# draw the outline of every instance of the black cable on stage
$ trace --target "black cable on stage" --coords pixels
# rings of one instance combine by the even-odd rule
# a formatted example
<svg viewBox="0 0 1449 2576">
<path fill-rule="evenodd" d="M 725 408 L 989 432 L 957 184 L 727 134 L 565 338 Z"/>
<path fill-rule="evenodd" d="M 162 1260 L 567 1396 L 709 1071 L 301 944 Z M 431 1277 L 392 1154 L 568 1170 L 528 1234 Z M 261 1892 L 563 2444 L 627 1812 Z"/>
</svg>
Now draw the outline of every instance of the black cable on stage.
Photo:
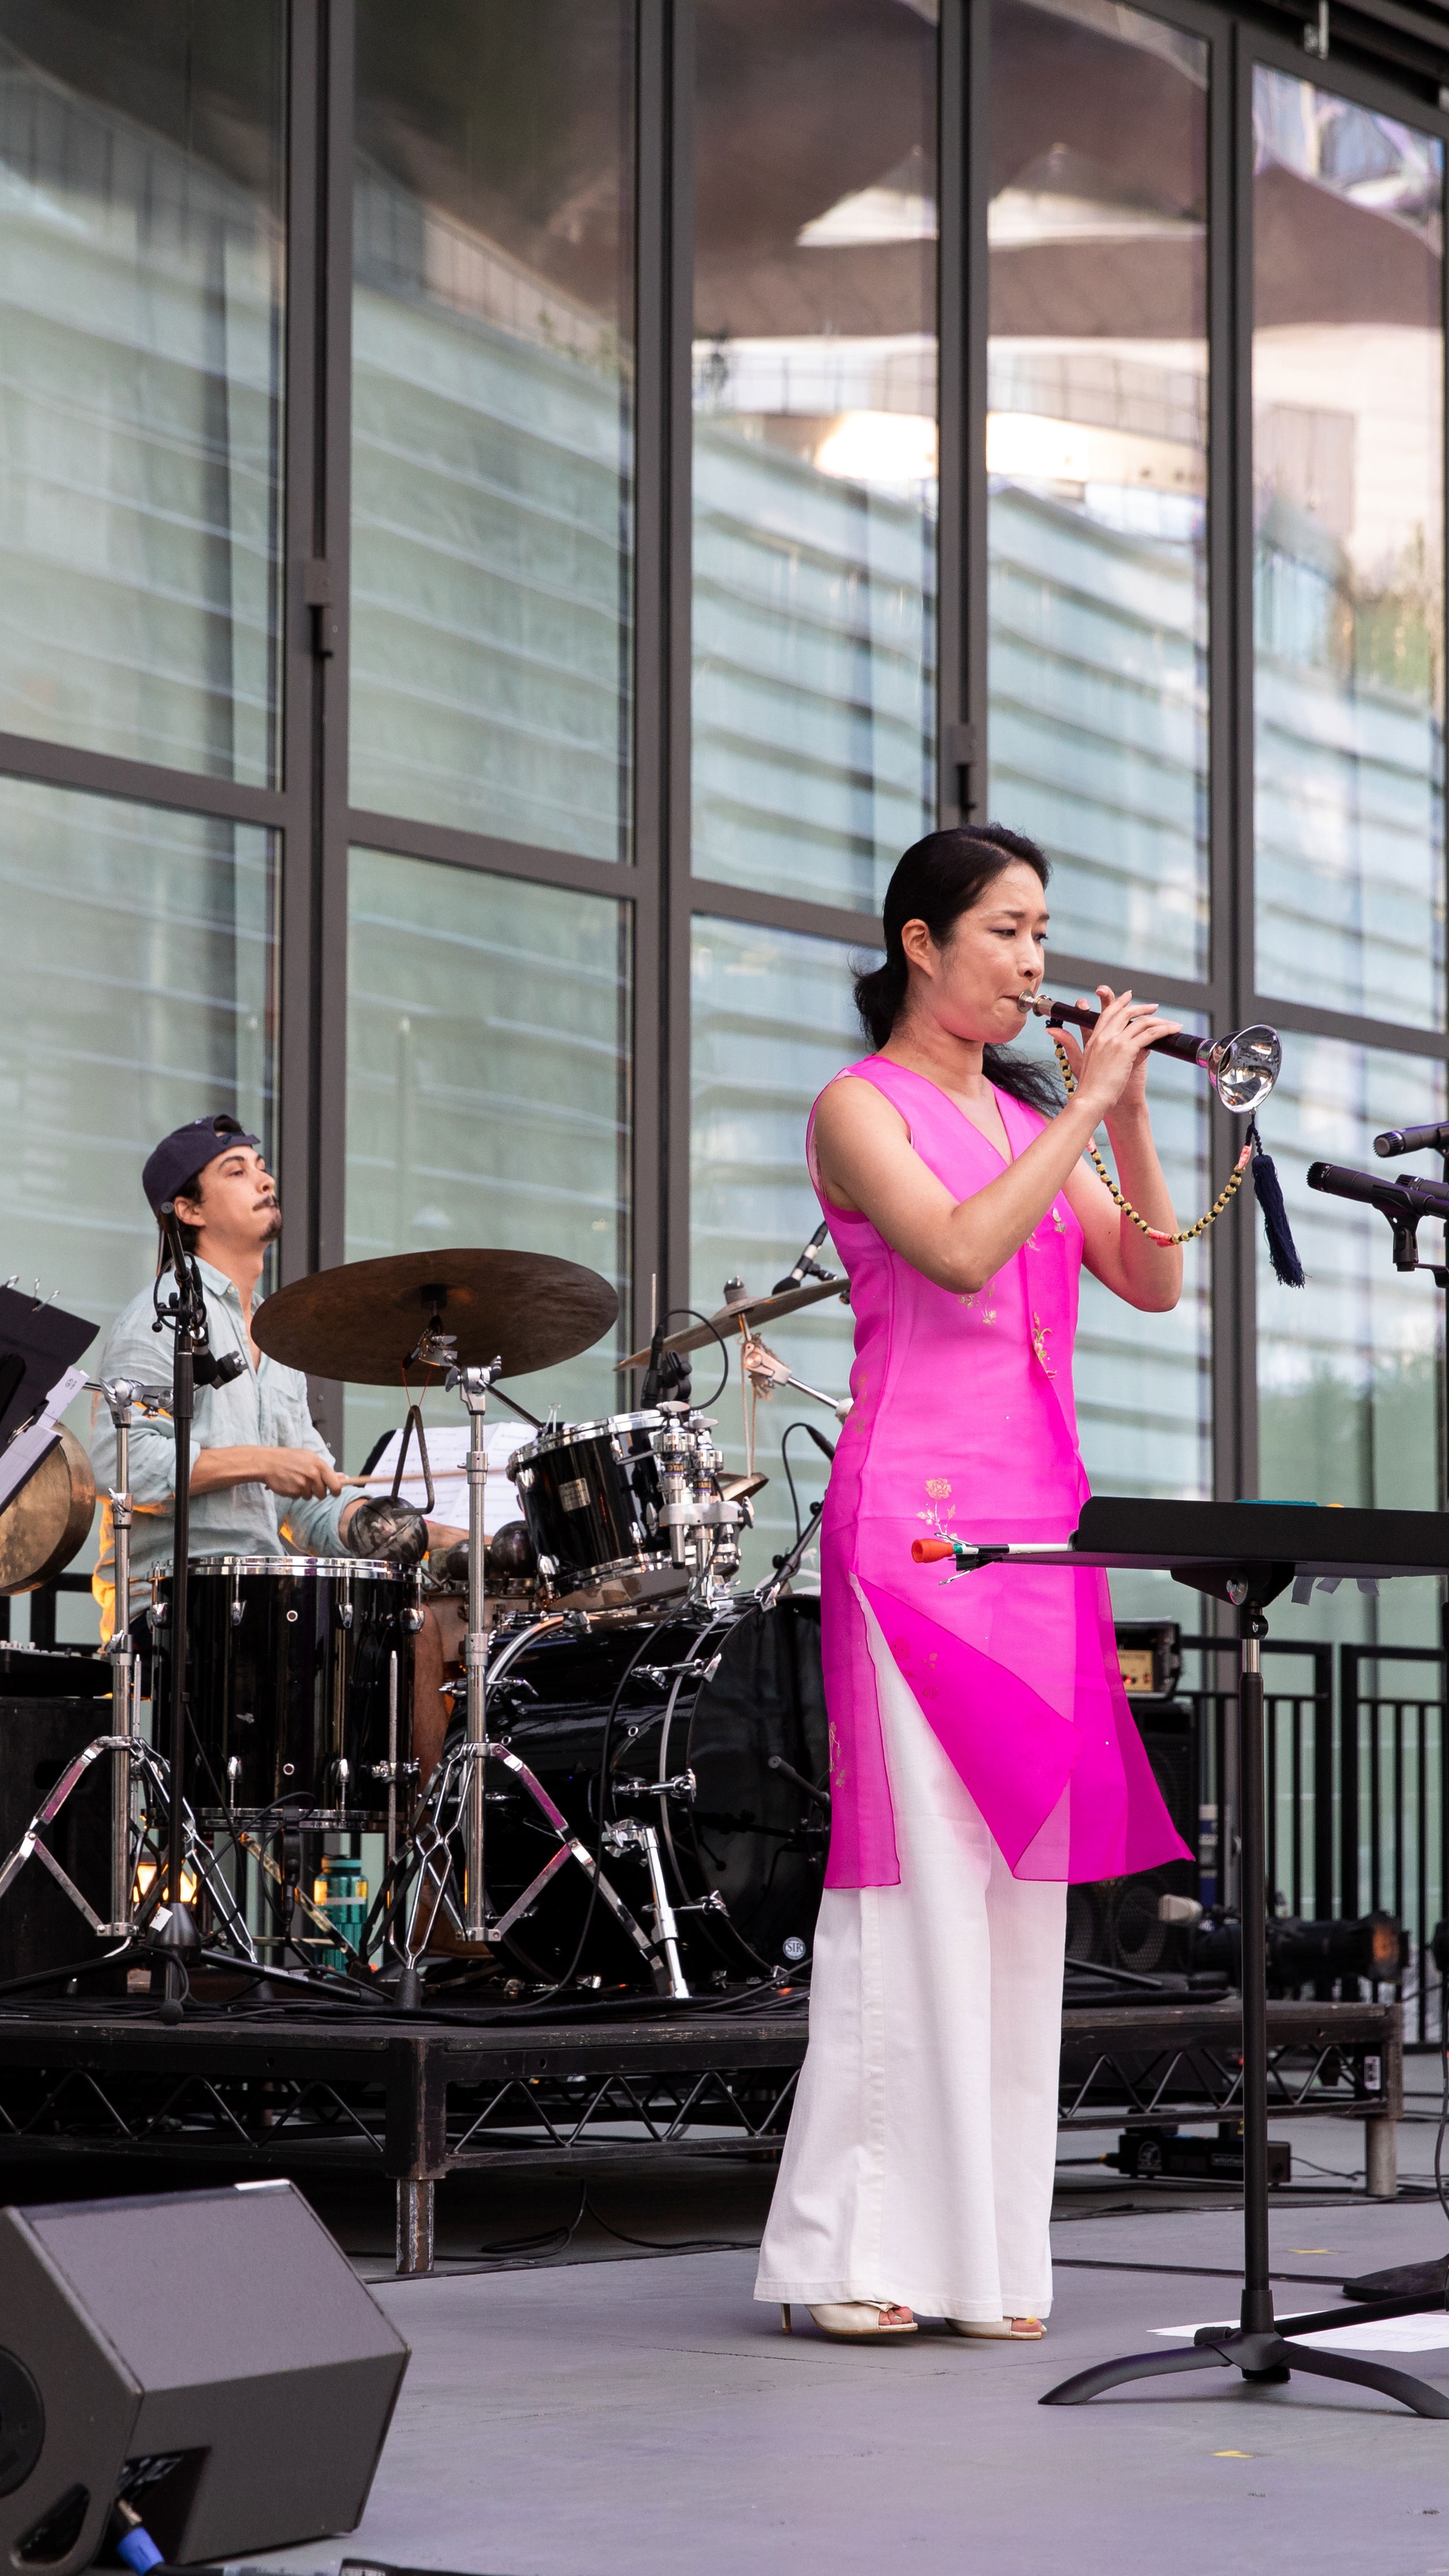
<svg viewBox="0 0 1449 2576">
<path fill-rule="evenodd" d="M 605 1804 L 608 1782 L 608 1761 L 614 1724 L 624 1691 L 636 1667 L 655 1640 L 653 1626 L 645 1630 L 624 1667 L 612 1697 L 606 1717 L 600 1754 L 596 1814 L 598 1849 L 589 1881 L 589 1895 L 582 1926 L 571 1962 L 563 1977 L 533 2000 L 535 2005 L 544 2003 L 572 1983 L 582 1959 L 597 1906 L 599 1879 L 602 1872 L 604 1856 Z"/>
<path fill-rule="evenodd" d="M 704 1403 L 690 1408 L 705 1411 L 719 1401 L 729 1380 L 730 1351 L 714 1321 L 694 1308 L 687 1306 L 670 1307 L 662 1319 L 662 1327 L 666 1328 L 676 1316 L 688 1316 L 704 1325 L 712 1334 L 723 1357 L 723 1370 L 718 1386 Z"/>
</svg>

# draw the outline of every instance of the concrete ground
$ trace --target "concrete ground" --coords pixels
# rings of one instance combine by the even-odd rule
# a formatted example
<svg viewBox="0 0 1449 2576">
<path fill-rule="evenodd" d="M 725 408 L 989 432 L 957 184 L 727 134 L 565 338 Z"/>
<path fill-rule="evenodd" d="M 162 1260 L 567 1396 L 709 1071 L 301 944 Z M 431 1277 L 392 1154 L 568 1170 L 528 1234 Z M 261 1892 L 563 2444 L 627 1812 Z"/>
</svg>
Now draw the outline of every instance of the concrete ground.
<svg viewBox="0 0 1449 2576">
<path fill-rule="evenodd" d="M 567 2247 L 537 2241 L 578 2207 L 578 2185 L 559 2176 L 529 2186 L 535 2251 L 496 2251 L 517 2184 L 482 2210 L 460 2198 L 443 2230 L 448 2269 L 430 2281 L 387 2281 L 377 2245 L 352 2249 L 414 2355 L 364 2523 L 352 2539 L 270 2554 L 256 2566 L 335 2571 L 342 2558 L 482 2576 L 757 2576 L 850 2575 L 897 2565 L 1030 2576 L 1154 2576 L 1184 2560 L 1232 2576 L 1449 2576 L 1449 2424 L 1416 2419 L 1376 2395 L 1299 2376 L 1284 2388 L 1251 2388 L 1228 2370 L 1123 2389 L 1080 2410 L 1041 2410 L 1041 2393 L 1090 2361 L 1164 2346 L 1157 2329 L 1233 2315 L 1242 2223 L 1232 2195 L 1124 2186 L 1103 2167 L 1064 2162 L 1054 2235 L 1058 2287 L 1048 2340 L 1034 2348 L 967 2344 L 937 2327 L 888 2350 L 828 2345 L 808 2328 L 784 2338 L 776 2312 L 752 2303 L 753 2250 L 769 2176 L 733 2176 L 721 2204 L 708 2174 L 677 2176 L 658 2189 L 601 2176 L 591 2198 L 617 2236 L 591 2222 Z M 1449 2251 L 1449 2229 L 1432 2197 L 1433 2097 L 1424 2090 L 1400 2138 L 1407 2196 L 1394 2205 L 1366 2203 L 1350 2178 L 1362 2161 L 1362 2130 L 1334 2121 L 1292 2130 L 1300 2179 L 1273 2207 L 1272 2240 L 1281 2314 L 1330 2303 L 1344 2274 Z M 687 2243 L 729 2231 L 727 2248 L 650 2259 L 620 2241 L 623 2234 Z M 1383 2356 L 1449 2386 L 1449 2317 L 1434 2348 Z M 1063 2138 L 1064 2158 L 1088 2158 L 1108 2141 Z M 1432 2060 L 1410 2080 L 1433 2085 Z"/>
</svg>

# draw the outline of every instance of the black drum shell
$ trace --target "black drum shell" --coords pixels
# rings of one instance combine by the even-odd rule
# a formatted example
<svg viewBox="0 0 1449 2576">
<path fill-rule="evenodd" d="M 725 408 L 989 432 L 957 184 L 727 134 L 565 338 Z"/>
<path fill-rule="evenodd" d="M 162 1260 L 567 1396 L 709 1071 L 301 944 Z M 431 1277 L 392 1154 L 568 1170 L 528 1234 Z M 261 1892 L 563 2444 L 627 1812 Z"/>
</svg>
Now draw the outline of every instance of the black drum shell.
<svg viewBox="0 0 1449 2576">
<path fill-rule="evenodd" d="M 387 1824 L 387 1783 L 376 1772 L 388 1763 L 390 1658 L 398 1658 L 398 1763 L 410 1764 L 416 1581 L 411 1574 L 374 1560 L 279 1558 L 194 1559 L 188 1581 L 188 1697 L 195 1731 L 189 1787 L 191 1802 L 203 1822 L 282 1820 L 359 1829 Z M 156 1626 L 153 1707 L 164 1712 L 170 1696 L 170 1618 Z M 399 1812 L 407 1811 L 411 1773 L 405 1767 L 398 1788 Z M 169 1604 L 171 1583 L 163 1577 L 159 1598 Z M 240 1769 L 229 1783 L 228 1762 L 235 1756 Z M 338 1767 L 340 1756 L 349 1764 L 345 1785 Z"/>
<path fill-rule="evenodd" d="M 510 1465 L 535 1553 L 551 1561 L 558 1590 L 577 1589 L 610 1577 L 665 1568 L 671 1563 L 668 1541 L 658 1534 L 657 1519 L 664 1497 L 651 1434 L 662 1427 L 664 1416 L 648 1412 L 546 1434 L 514 1457 Z"/>
<path fill-rule="evenodd" d="M 758 1977 L 800 1965 L 812 1944 L 828 1844 L 828 1735 L 821 1668 L 819 1602 L 785 1597 L 768 1612 L 748 1604 L 714 1617 L 678 1612 L 657 1619 L 593 1623 L 586 1635 L 541 1637 L 502 1666 L 490 1703 L 490 1733 L 502 1733 L 593 1851 L 598 1845 L 599 1772 L 610 1703 L 631 1661 L 611 1729 L 604 1823 L 626 1818 L 659 1826 L 672 1903 L 692 1909 L 679 1915 L 680 1948 L 691 1985 L 708 1985 L 717 1972 Z M 504 1912 L 547 1859 L 552 1842 L 526 1795 L 502 1767 L 490 1768 L 486 1868 L 490 1912 Z M 590 1893 L 582 1870 L 558 1873 L 508 1943 L 521 1965 L 554 1978 L 571 1969 Z M 602 1902 L 595 1905 L 577 1972 L 648 1989 L 653 1981 L 648 1964 Z M 605 1859 L 607 1877 L 646 1931 L 652 1930 L 647 1867 L 635 1851 Z M 695 1774 L 695 1798 L 657 1794 L 655 1782 Z"/>
</svg>

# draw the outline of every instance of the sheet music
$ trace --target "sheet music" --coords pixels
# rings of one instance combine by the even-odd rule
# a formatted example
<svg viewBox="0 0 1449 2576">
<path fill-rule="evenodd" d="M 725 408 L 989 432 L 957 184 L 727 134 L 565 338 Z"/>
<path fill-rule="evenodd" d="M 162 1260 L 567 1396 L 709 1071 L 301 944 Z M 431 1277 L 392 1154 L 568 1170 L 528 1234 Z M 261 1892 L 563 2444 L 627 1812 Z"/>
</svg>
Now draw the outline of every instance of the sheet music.
<svg viewBox="0 0 1449 2576">
<path fill-rule="evenodd" d="M 466 1462 L 471 1430 L 466 1421 L 444 1427 L 428 1426 L 426 1438 L 436 1497 L 433 1519 L 466 1529 L 468 1518 Z M 506 1472 L 508 1459 L 535 1436 L 526 1424 L 486 1422 L 485 1436 L 488 1476 L 485 1491 L 485 1535 L 491 1536 L 502 1526 L 523 1517 L 517 1493 Z M 387 1494 L 396 1468 L 401 1432 L 394 1433 L 371 1471 L 367 1491 L 376 1497 Z M 400 1497 L 425 1512 L 427 1501 L 414 1440 L 410 1445 Z"/>
<path fill-rule="evenodd" d="M 51 1390 L 34 1422 L 15 1433 L 0 1455 L 0 1509 L 10 1502 L 56 1443 L 60 1416 L 86 1384 L 86 1370 L 74 1365 L 65 1371 Z"/>
</svg>

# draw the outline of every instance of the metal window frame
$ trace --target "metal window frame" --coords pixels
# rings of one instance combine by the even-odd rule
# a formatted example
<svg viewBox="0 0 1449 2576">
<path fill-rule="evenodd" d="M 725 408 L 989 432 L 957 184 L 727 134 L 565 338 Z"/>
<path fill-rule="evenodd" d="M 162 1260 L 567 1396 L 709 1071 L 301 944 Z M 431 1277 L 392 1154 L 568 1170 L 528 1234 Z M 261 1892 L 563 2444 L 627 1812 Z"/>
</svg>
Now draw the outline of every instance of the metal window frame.
<svg viewBox="0 0 1449 2576">
<path fill-rule="evenodd" d="M 871 950 L 880 939 L 873 913 L 691 876 L 689 794 L 693 114 L 696 0 L 634 0 L 635 389 L 632 862 L 614 863 L 349 806 L 347 769 L 351 234 L 355 0 L 290 0 L 288 22 L 286 398 L 280 784 L 259 789 L 35 738 L 0 733 L 0 775 L 263 827 L 276 834 L 279 885 L 278 1154 L 290 1212 L 281 1270 L 290 1279 L 345 1255 L 347 850 L 356 845 L 612 899 L 623 907 L 632 958 L 633 1338 L 647 1334 L 653 1279 L 662 1305 L 689 1294 L 690 925 L 697 912 Z M 1154 0 L 1150 14 L 1208 43 L 1209 623 L 1209 965 L 1202 980 L 1153 976 L 1154 991 L 1218 1029 L 1252 1019 L 1449 1065 L 1449 1031 L 1426 1031 L 1257 993 L 1252 930 L 1252 71 L 1263 62 L 1449 140 L 1435 66 L 1449 83 L 1449 35 L 1398 0 L 1333 1 L 1350 50 L 1318 62 L 1278 30 L 1317 20 L 1308 0 Z M 987 725 L 985 460 L 991 0 L 940 0 L 938 48 L 940 426 L 938 808 L 942 823 L 979 813 Z M 1213 1237 L 1213 1446 L 1219 1495 L 1256 1487 L 1254 1223 L 1241 1202 Z M 1129 976 L 1123 961 L 1053 953 L 1053 976 L 1080 988 Z M 1224 1176 L 1236 1134 L 1213 1120 L 1213 1186 Z"/>
</svg>

